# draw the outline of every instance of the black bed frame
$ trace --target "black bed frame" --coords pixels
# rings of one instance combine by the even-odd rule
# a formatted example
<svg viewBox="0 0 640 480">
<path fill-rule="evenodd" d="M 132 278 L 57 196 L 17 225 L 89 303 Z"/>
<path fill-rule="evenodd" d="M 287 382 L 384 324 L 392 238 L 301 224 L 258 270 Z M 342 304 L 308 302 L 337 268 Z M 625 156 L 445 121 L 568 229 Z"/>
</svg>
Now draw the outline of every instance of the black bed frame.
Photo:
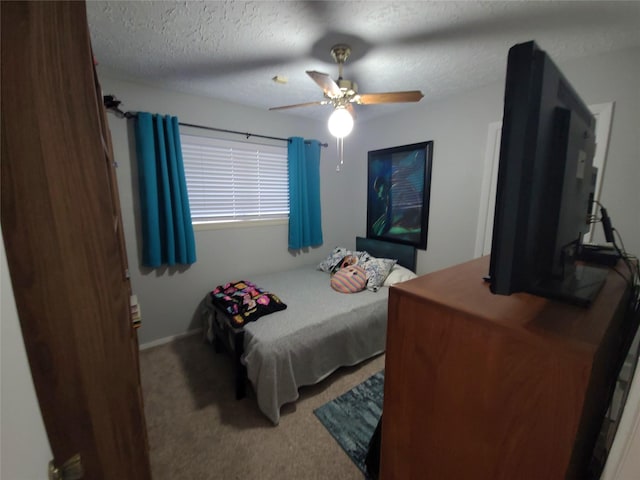
<svg viewBox="0 0 640 480">
<path fill-rule="evenodd" d="M 218 353 L 223 349 L 231 355 L 233 363 L 236 399 L 243 399 L 246 395 L 247 372 L 245 365 L 240 361 L 244 350 L 244 328 L 235 326 L 229 315 L 211 302 L 211 298 L 208 293 L 204 301 L 205 313 L 203 320 L 203 326 L 206 332 L 210 323 L 212 329 L 214 350 Z M 375 257 L 397 259 L 399 264 L 415 272 L 416 268 L 417 250 L 412 246 L 361 237 L 356 237 L 356 251 L 366 251 Z"/>
<path fill-rule="evenodd" d="M 356 237 L 356 251 L 366 251 L 374 257 L 383 258 L 397 259 L 399 264 L 414 272 L 416 271 L 417 255 L 417 251 L 415 247 L 403 244 L 387 242 L 379 240 L 361 237 Z"/>
</svg>

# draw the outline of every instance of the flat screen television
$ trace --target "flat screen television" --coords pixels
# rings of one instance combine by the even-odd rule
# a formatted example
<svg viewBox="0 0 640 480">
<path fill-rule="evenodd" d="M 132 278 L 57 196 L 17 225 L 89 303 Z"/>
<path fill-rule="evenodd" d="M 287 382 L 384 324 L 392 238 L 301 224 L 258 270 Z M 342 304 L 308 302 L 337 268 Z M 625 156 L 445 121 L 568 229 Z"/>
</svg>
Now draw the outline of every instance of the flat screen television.
<svg viewBox="0 0 640 480">
<path fill-rule="evenodd" d="M 582 265 L 576 259 L 584 234 L 589 231 L 597 170 L 593 165 L 595 146 L 595 118 L 545 51 L 532 41 L 512 46 L 508 53 L 503 119 L 489 275 L 490 289 L 494 294 L 508 295 L 518 292 L 527 292 L 588 307 L 601 288 L 607 273 L 605 268 Z"/>
</svg>

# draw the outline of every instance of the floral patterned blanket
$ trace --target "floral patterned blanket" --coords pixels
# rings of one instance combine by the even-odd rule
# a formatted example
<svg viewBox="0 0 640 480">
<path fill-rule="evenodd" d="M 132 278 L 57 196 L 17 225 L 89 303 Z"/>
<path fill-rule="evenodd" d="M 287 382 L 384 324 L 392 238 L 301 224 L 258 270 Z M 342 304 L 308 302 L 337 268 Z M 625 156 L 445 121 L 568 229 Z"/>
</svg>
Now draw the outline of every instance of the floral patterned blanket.
<svg viewBox="0 0 640 480">
<path fill-rule="evenodd" d="M 261 316 L 286 309 L 287 305 L 282 302 L 278 296 L 268 292 L 258 287 L 254 283 L 247 281 L 229 282 L 227 284 L 218 286 L 210 293 L 211 297 L 212 303 L 227 313 L 231 318 L 235 326 L 241 327 L 248 322 L 257 320 Z"/>
</svg>

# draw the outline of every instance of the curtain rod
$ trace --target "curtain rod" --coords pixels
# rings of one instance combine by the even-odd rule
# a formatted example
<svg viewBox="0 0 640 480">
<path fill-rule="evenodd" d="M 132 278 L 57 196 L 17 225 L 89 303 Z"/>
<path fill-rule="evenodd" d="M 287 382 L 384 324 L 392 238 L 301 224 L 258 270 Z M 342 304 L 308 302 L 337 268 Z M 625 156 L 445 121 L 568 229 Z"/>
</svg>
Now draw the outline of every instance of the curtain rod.
<svg viewBox="0 0 640 480">
<path fill-rule="evenodd" d="M 183 126 L 196 128 L 208 130 L 243 135 L 247 138 L 252 137 L 284 141 L 290 142 L 288 138 L 275 137 L 249 133 L 245 132 L 223 129 L 186 123 L 180 122 L 179 121 L 179 125 Z M 328 147 L 328 143 L 319 143 L 323 147 Z"/>
<path fill-rule="evenodd" d="M 288 138 L 277 137 L 254 134 L 246 132 L 237 131 L 217 128 L 193 124 L 180 122 L 179 125 L 189 127 L 221 132 L 227 133 L 244 135 L 248 139 L 252 137 L 283 141 L 289 142 Z M 137 112 L 123 111 L 118 107 L 121 102 L 111 95 L 109 95 L 104 97 L 103 101 L 106 108 L 113 111 L 122 118 L 128 119 L 137 117 Z M 323 147 L 328 147 L 328 143 L 319 143 Z"/>
</svg>

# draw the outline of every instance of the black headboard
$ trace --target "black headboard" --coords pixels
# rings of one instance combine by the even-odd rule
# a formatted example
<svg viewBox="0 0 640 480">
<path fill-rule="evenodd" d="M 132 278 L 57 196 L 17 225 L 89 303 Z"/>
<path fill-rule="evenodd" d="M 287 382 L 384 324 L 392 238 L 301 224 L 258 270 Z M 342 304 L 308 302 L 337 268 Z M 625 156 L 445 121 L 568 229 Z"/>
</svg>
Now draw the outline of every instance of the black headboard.
<svg viewBox="0 0 640 480">
<path fill-rule="evenodd" d="M 415 247 L 407 245 L 366 238 L 360 237 L 356 237 L 356 251 L 366 251 L 374 257 L 397 259 L 399 264 L 409 269 L 414 272 L 416 271 L 417 251 Z"/>
</svg>

